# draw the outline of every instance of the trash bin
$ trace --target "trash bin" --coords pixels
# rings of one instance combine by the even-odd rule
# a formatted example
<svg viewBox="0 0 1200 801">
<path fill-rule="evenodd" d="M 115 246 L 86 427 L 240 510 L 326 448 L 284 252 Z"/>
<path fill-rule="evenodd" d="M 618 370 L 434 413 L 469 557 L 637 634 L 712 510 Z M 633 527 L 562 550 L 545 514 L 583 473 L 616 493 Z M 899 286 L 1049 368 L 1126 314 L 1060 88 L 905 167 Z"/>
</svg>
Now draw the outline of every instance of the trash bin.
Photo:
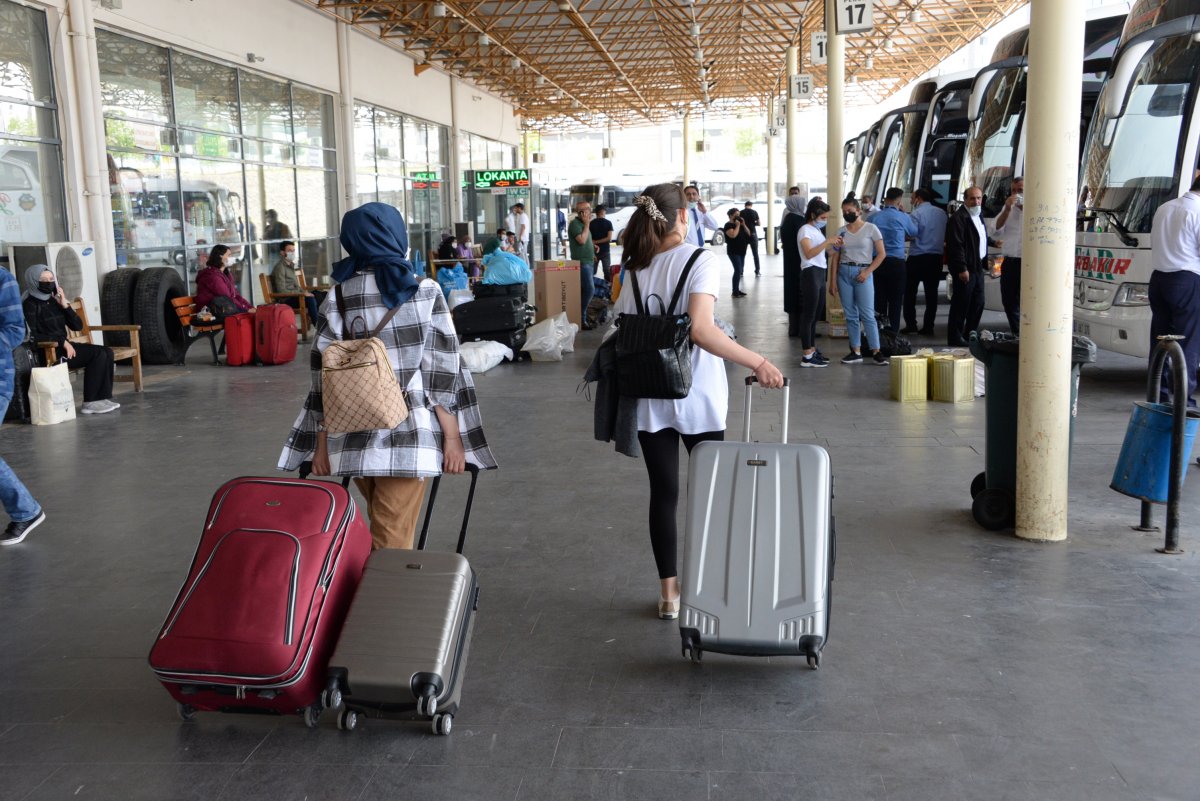
<svg viewBox="0 0 1200 801">
<path fill-rule="evenodd" d="M 973 479 L 971 486 L 973 516 L 979 524 L 990 531 L 1011 527 L 1015 520 L 1017 417 L 1019 362 L 1019 336 L 1007 333 L 985 331 L 971 334 L 970 352 L 986 366 L 986 421 L 985 470 Z M 1096 360 L 1096 346 L 1089 338 L 1074 335 L 1071 356 L 1070 436 L 1072 442 L 1077 406 L 1080 366 Z"/>
</svg>

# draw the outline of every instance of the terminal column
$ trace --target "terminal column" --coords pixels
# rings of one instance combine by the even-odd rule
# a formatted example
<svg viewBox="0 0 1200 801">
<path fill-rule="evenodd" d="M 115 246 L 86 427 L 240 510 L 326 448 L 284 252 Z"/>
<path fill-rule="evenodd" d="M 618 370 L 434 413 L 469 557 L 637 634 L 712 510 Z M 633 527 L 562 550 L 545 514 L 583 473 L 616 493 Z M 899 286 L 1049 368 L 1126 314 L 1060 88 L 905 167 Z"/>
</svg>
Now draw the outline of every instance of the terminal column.
<svg viewBox="0 0 1200 801">
<path fill-rule="evenodd" d="M 787 83 L 784 88 L 786 101 L 786 122 L 787 126 L 786 141 L 787 154 L 786 152 L 787 187 L 800 184 L 798 170 L 800 138 L 798 101 L 791 97 L 790 85 L 792 76 L 799 74 L 799 46 L 789 46 L 786 51 Z"/>
<path fill-rule="evenodd" d="M 827 201 L 831 209 L 826 230 L 836 232 L 841 224 L 841 214 L 840 201 L 845 195 L 843 184 L 842 156 L 844 101 L 844 71 L 845 57 L 844 40 L 835 33 L 837 6 L 836 0 L 826 0 L 826 29 L 828 33 L 827 54 Z"/>
<path fill-rule="evenodd" d="M 340 129 L 338 133 L 337 148 L 342 160 L 341 164 L 342 214 L 357 206 L 356 178 L 355 173 L 356 165 L 354 149 L 354 103 L 351 61 L 351 36 L 350 25 L 339 17 L 337 21 L 337 39 L 340 104 Z"/>
<path fill-rule="evenodd" d="M 690 131 L 690 111 L 684 113 L 683 120 L 682 136 L 683 154 L 683 169 L 682 173 L 683 185 L 686 186 L 690 183 L 690 156 L 692 147 Z"/>
<path fill-rule="evenodd" d="M 1021 309 L 1018 404 L 1016 534 L 1024 539 L 1058 541 L 1067 536 L 1073 266 L 1078 154 L 1078 126 L 1062 124 L 1079 116 L 1081 105 L 1081 81 L 1063 78 L 1078 75 L 1083 56 L 1084 0 L 1031 0 L 1028 85 L 1027 144 Z"/>
<path fill-rule="evenodd" d="M 775 227 L 777 223 L 774 206 L 775 192 L 775 134 L 776 99 L 774 95 L 768 98 L 766 148 L 767 161 L 766 216 L 764 234 L 766 241 L 766 255 L 776 255 Z"/>
</svg>

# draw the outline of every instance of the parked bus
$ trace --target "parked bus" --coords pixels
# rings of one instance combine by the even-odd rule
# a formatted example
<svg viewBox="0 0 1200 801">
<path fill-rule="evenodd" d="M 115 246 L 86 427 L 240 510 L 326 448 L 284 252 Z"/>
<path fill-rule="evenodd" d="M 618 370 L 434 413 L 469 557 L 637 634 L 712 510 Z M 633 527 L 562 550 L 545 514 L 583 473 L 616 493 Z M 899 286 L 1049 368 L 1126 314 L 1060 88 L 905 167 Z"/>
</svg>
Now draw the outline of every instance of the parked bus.
<svg viewBox="0 0 1200 801">
<path fill-rule="evenodd" d="M 1100 95 L 1084 149 L 1080 175 L 1082 213 L 1076 240 L 1075 332 L 1089 336 L 1103 349 L 1145 358 L 1151 349 L 1148 287 L 1152 269 L 1150 236 L 1154 214 L 1160 205 L 1187 192 L 1200 166 L 1200 10 L 1194 0 L 1135 0 L 1122 32 L 1111 71 Z"/>
<path fill-rule="evenodd" d="M 953 201 L 959 184 L 966 151 L 968 131 L 967 107 L 974 76 L 960 75 L 946 76 L 930 98 L 925 126 L 921 139 L 921 150 L 916 162 L 917 185 L 933 192 L 939 206 Z"/>
</svg>

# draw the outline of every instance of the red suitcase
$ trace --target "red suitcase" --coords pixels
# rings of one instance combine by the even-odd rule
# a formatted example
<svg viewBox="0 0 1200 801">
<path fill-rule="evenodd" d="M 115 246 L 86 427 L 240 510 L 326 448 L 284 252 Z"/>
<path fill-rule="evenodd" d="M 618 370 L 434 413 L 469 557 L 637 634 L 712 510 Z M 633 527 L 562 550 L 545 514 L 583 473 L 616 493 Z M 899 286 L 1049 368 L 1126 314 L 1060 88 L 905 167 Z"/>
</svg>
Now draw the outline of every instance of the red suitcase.
<svg viewBox="0 0 1200 801">
<path fill-rule="evenodd" d="M 254 314 L 248 313 L 242 313 L 225 318 L 225 347 L 228 366 L 239 366 L 253 364 L 254 358 Z"/>
<path fill-rule="evenodd" d="M 295 320 L 295 311 L 289 306 L 282 304 L 270 304 L 257 306 L 254 323 L 255 329 L 255 351 L 260 362 L 265 365 L 274 365 L 290 363 L 294 359 L 297 352 L 298 329 Z"/>
<path fill-rule="evenodd" d="M 315 726 L 323 707 L 328 662 L 371 549 L 371 534 L 345 487 L 335 483 L 300 479 L 247 477 L 228 481 L 214 496 L 192 566 L 149 655 L 150 667 L 179 705 L 179 713 L 186 721 L 198 710 L 302 713 L 308 726 Z"/>
</svg>

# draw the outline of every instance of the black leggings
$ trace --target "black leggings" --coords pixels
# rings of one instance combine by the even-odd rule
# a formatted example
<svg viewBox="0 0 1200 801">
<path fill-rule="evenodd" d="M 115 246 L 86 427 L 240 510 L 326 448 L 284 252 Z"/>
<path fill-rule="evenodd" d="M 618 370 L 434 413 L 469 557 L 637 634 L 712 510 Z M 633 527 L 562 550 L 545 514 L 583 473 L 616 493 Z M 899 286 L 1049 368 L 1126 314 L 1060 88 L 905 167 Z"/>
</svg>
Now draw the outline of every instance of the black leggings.
<svg viewBox="0 0 1200 801">
<path fill-rule="evenodd" d="M 681 434 L 674 429 L 668 428 L 652 433 L 639 430 L 638 436 L 650 483 L 649 527 L 652 549 L 661 580 L 677 576 L 677 528 L 676 519 L 679 490 L 678 479 L 679 471 L 678 444 L 681 438 L 689 455 L 697 443 L 704 441 L 723 441 L 725 431 L 714 431 L 697 434 Z"/>
</svg>

